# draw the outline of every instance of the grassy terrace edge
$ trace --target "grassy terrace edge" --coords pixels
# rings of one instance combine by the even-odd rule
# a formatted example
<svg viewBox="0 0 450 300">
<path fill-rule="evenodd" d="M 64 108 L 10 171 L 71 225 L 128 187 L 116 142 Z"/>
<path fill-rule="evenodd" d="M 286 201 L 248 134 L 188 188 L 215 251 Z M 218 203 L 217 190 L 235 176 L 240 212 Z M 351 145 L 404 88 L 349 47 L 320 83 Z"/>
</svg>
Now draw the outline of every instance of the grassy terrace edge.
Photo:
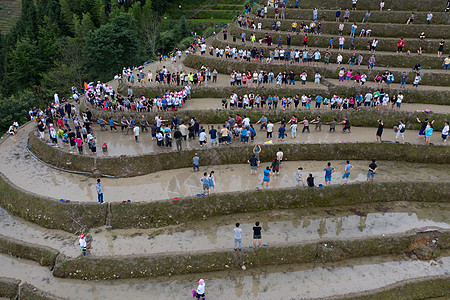
<svg viewBox="0 0 450 300">
<path fill-rule="evenodd" d="M 307 117 L 310 121 L 320 114 L 323 123 L 330 122 L 334 118 L 341 120 L 345 117 L 349 118 L 352 126 L 359 127 L 372 127 L 377 128 L 379 119 L 383 120 L 386 129 L 398 125 L 399 120 L 404 120 L 407 129 L 412 129 L 419 130 L 421 125 L 417 122 L 416 118 L 423 119 L 428 118 L 435 121 L 435 130 L 441 130 L 443 127 L 443 122 L 450 119 L 450 114 L 440 113 L 431 113 L 413 112 L 390 110 L 382 110 L 362 109 L 361 111 L 345 110 L 342 111 L 336 110 L 289 110 L 284 111 L 280 109 L 267 111 L 263 109 L 243 110 L 181 110 L 174 112 L 116 112 L 93 109 L 89 106 L 94 119 L 101 118 L 105 120 L 111 117 L 118 122 L 122 115 L 139 117 L 143 114 L 149 120 L 153 120 L 158 113 L 164 119 L 170 120 L 175 113 L 181 121 L 189 122 L 194 116 L 202 124 L 224 124 L 228 119 L 230 114 L 236 114 L 245 115 L 249 117 L 252 123 L 256 123 L 263 114 L 273 122 L 279 122 L 283 118 L 290 119 L 294 113 L 298 118 L 303 117 Z M 139 89 L 138 92 L 142 92 L 147 94 L 165 92 L 160 88 L 153 90 Z M 261 89 L 239 89 L 240 93 L 254 92 L 256 95 Z M 282 94 L 293 96 L 293 94 L 289 94 L 282 90 L 278 90 L 278 95 L 282 97 Z M 82 110 L 86 109 L 87 105 L 81 105 Z M 229 89 L 230 93 L 233 90 Z"/>
<path fill-rule="evenodd" d="M 442 70 L 442 62 L 444 57 L 438 58 L 437 56 L 411 55 L 398 55 L 394 52 L 376 52 L 375 56 L 376 58 L 376 67 L 386 67 L 387 70 L 391 67 L 405 68 L 409 69 L 416 64 L 421 64 L 423 70 L 431 69 Z M 251 49 L 254 47 L 248 43 L 244 45 L 233 43 L 230 40 L 224 41 L 217 36 L 211 43 L 214 47 L 224 48 L 228 45 L 232 47 L 234 46 L 238 49 Z M 335 48 L 330 50 L 331 54 L 330 63 L 337 63 L 337 54 L 341 53 L 343 57 L 343 62 L 348 62 L 349 59 L 353 51 L 346 50 L 344 51 L 339 51 L 336 46 Z M 367 70 L 368 60 L 371 54 L 366 51 L 356 50 L 356 54 L 362 53 L 363 57 L 364 57 L 362 66 L 366 68 L 365 71 Z M 269 47 L 264 45 L 258 45 L 257 49 L 263 49 L 267 54 L 270 49 L 274 50 L 277 45 Z M 342 67 L 348 67 L 348 64 L 343 63 Z M 300 48 L 302 47 L 293 47 L 293 49 Z M 320 63 L 323 65 L 323 58 Z M 312 47 L 313 50 L 316 50 Z"/>
<path fill-rule="evenodd" d="M 436 255 L 449 247 L 450 231 L 438 231 L 400 234 L 353 239 L 326 239 L 319 241 L 311 241 L 292 244 L 278 245 L 251 250 L 245 249 L 239 253 L 229 250 L 209 252 L 196 252 L 181 254 L 168 254 L 141 256 L 120 256 L 107 258 L 101 257 L 81 257 L 74 259 L 59 260 L 55 266 L 53 273 L 55 277 L 90 280 L 140 278 L 167 276 L 230 270 L 239 270 L 244 265 L 248 269 L 269 265 L 297 264 L 317 262 L 332 262 L 361 257 L 400 254 L 410 250 L 413 244 L 420 239 L 437 239 Z"/>
<path fill-rule="evenodd" d="M 418 184 L 411 182 L 394 182 L 369 184 L 365 183 L 353 184 L 345 186 L 334 186 L 326 188 L 304 189 L 291 188 L 287 189 L 276 189 L 264 191 L 250 191 L 226 194 L 219 194 L 206 197 L 193 197 L 127 205 L 122 205 L 118 203 L 111 203 L 111 224 L 113 229 L 140 228 L 153 228 L 171 225 L 223 215 L 279 209 L 310 207 L 328 207 L 342 205 L 399 201 L 447 203 L 450 195 L 450 185 L 439 182 L 422 182 Z M 56 199 L 47 198 L 34 195 L 24 191 L 7 182 L 4 178 L 0 176 L 0 205 L 14 215 L 46 228 L 65 230 L 69 232 L 82 232 L 104 225 L 108 214 L 108 207 L 94 203 L 82 203 L 73 201 L 69 203 L 61 202 Z"/>
<path fill-rule="evenodd" d="M 185 65 L 194 69 L 199 69 L 203 66 L 208 66 L 211 70 L 215 69 L 222 74 L 229 74 L 234 70 L 244 71 L 265 70 L 272 70 L 275 74 L 286 71 L 288 72 L 292 71 L 296 74 L 297 84 L 300 84 L 299 76 L 304 70 L 307 74 L 312 82 L 317 71 L 324 77 L 330 79 L 338 79 L 338 76 L 340 68 L 349 68 L 348 64 L 344 64 L 338 67 L 328 66 L 324 66 L 323 59 L 318 66 L 306 66 L 302 64 L 272 64 L 241 61 L 233 59 L 222 59 L 210 56 L 209 54 L 202 56 L 193 54 L 189 54 L 183 62 Z M 433 86 L 450 86 L 450 76 L 442 73 L 429 71 L 431 72 L 422 73 L 422 84 Z M 405 89 L 401 90 L 408 102 L 412 102 L 407 98 L 413 98 L 417 103 L 426 100 L 426 103 L 434 103 L 432 99 L 428 99 L 424 97 L 423 92 L 425 92 L 419 88 L 415 90 Z M 354 71 L 364 73 L 368 76 L 367 81 L 372 83 L 374 77 L 382 72 L 375 70 L 367 70 L 367 66 L 359 66 L 351 67 Z M 363 89 L 363 87 L 358 86 L 354 89 L 352 81 L 352 85 L 339 85 L 329 84 L 330 89 L 339 89 L 353 91 Z M 408 71 L 408 85 L 411 85 L 414 75 L 413 71 Z M 391 71 L 398 82 L 401 75 L 400 71 Z M 437 91 L 445 95 L 450 95 L 450 88 L 449 91 Z M 384 90 L 396 90 L 398 89 L 384 87 Z M 440 102 L 448 104 L 448 100 Z M 329 92 L 333 95 L 333 90 Z"/>
<path fill-rule="evenodd" d="M 362 292 L 329 297 L 323 299 L 345 299 L 363 300 L 389 299 L 406 300 L 445 297 L 449 297 L 450 293 L 448 289 L 450 282 L 450 275 L 444 275 L 442 276 L 424 277 L 415 279 L 411 279 L 398 282 L 379 289 Z M 20 285 L 20 280 L 1 277 L 0 280 L 0 297 L 6 297 L 12 299 L 34 299 L 32 298 L 24 298 L 24 290 L 28 293 L 31 288 L 32 293 L 32 297 L 46 297 L 44 298 L 33 298 L 36 299 L 59 299 L 59 298 L 43 292 L 27 283 L 21 286 Z M 22 297 L 18 298 L 19 290 Z"/>
<path fill-rule="evenodd" d="M 155 153 L 136 156 L 116 157 L 102 157 L 82 156 L 57 149 L 41 141 L 32 131 L 29 135 L 29 149 L 41 160 L 49 165 L 73 171 L 89 172 L 94 176 L 105 175 L 119 177 L 131 177 L 149 174 L 160 171 L 192 167 L 192 158 L 196 152 L 200 158 L 201 166 L 211 165 L 246 164 L 248 159 L 251 155 L 253 146 L 241 146 L 215 147 L 204 149 L 196 149 L 173 152 Z M 270 162 L 275 157 L 279 147 L 282 148 L 286 159 L 290 161 L 309 160 L 369 160 L 374 159 L 392 161 L 400 161 L 422 163 L 450 164 L 450 148 L 446 146 L 434 146 L 388 143 L 337 143 L 335 144 L 297 144 L 261 145 L 262 151 L 260 158 L 261 162 Z"/>
</svg>

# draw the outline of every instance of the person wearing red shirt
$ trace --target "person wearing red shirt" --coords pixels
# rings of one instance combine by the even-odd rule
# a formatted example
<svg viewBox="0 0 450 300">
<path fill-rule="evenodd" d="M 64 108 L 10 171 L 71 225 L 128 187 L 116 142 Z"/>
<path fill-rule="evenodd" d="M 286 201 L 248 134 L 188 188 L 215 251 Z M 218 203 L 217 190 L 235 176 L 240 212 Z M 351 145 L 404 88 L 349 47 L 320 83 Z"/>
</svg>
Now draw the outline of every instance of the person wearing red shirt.
<svg viewBox="0 0 450 300">
<path fill-rule="evenodd" d="M 308 44 L 308 36 L 309 35 L 305 34 L 304 39 L 304 46 L 307 46 Z"/>
<path fill-rule="evenodd" d="M 238 113 L 235 118 L 235 122 L 238 126 L 239 125 L 242 123 L 242 119 Z"/>
<path fill-rule="evenodd" d="M 405 42 L 402 37 L 397 43 L 398 49 L 397 48 L 397 53 L 402 52 L 403 52 L 403 47 L 405 46 Z"/>
</svg>

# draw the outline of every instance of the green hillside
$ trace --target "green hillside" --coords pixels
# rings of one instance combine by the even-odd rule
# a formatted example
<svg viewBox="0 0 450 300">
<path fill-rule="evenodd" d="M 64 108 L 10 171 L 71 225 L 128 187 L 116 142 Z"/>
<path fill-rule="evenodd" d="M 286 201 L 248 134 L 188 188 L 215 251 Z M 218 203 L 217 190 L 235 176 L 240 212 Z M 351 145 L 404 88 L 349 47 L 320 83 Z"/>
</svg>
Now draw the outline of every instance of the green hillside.
<svg viewBox="0 0 450 300">
<path fill-rule="evenodd" d="M 22 4 L 21 0 L 0 0 L 0 33 L 4 34 L 8 32 L 16 23 L 20 19 Z"/>
</svg>

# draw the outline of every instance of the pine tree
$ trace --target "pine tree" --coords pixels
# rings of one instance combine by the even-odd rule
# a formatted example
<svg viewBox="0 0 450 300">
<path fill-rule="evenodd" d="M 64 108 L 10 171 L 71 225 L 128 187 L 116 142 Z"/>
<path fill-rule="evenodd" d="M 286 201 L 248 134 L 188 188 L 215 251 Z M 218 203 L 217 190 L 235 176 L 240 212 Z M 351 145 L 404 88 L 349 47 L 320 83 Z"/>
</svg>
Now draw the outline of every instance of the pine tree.
<svg viewBox="0 0 450 300">
<path fill-rule="evenodd" d="M 180 40 L 186 37 L 190 36 L 190 30 L 187 22 L 184 15 L 182 15 L 179 22 L 179 32 L 178 32 Z"/>
<path fill-rule="evenodd" d="M 61 11 L 64 21 L 67 25 L 71 33 L 74 33 L 74 21 L 73 23 L 74 14 L 71 10 L 67 0 L 60 0 L 61 10 Z"/>
<path fill-rule="evenodd" d="M 81 21 L 81 31 L 80 36 L 84 37 L 88 35 L 91 31 L 95 30 L 95 26 L 89 13 L 83 13 L 83 17 Z"/>
</svg>

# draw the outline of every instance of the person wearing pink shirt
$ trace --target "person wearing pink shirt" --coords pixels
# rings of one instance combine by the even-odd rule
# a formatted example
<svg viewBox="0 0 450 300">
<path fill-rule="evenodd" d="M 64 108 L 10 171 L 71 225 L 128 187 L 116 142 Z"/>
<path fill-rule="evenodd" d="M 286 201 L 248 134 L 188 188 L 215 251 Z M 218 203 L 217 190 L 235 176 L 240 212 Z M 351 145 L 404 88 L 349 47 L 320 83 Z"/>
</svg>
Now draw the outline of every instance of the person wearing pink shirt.
<svg viewBox="0 0 450 300">
<path fill-rule="evenodd" d="M 352 70 L 353 69 L 349 69 L 346 73 L 346 77 L 345 79 L 346 81 L 350 81 L 352 77 L 352 73 L 353 75 Z"/>
</svg>

